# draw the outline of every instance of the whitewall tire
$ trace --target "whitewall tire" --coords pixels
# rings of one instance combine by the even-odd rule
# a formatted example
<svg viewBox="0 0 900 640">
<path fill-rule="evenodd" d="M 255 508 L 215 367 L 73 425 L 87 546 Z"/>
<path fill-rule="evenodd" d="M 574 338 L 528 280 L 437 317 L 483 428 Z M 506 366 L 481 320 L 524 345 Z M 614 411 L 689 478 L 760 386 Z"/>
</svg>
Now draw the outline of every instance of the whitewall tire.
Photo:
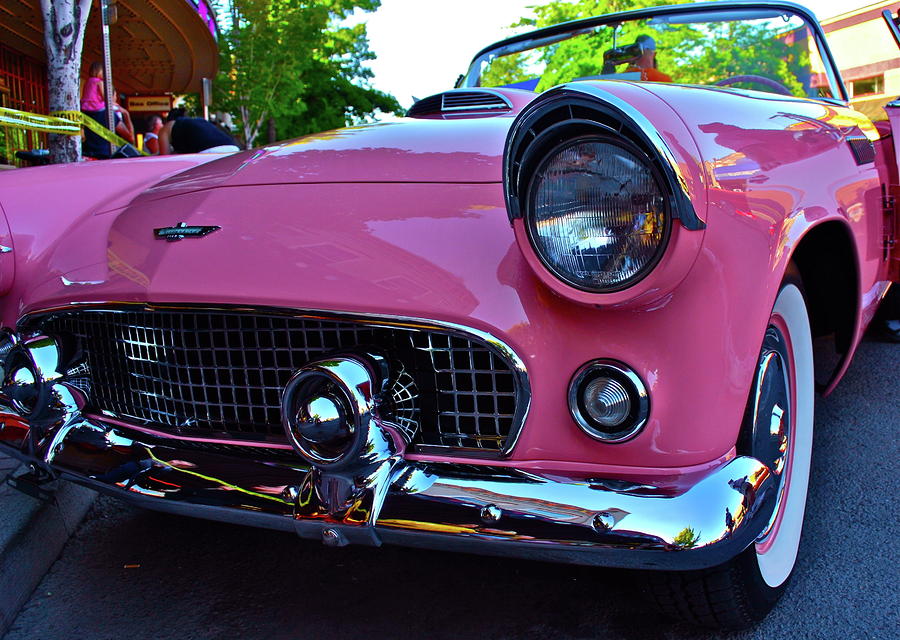
<svg viewBox="0 0 900 640">
<path fill-rule="evenodd" d="M 643 574 L 649 595 L 663 613 L 703 626 L 728 629 L 746 628 L 762 620 L 781 597 L 795 566 L 801 536 L 809 478 L 812 446 L 814 390 L 812 345 L 808 313 L 799 279 L 790 274 L 781 285 L 764 335 L 738 443 L 738 454 L 754 456 L 767 465 L 777 480 L 776 506 L 768 524 L 754 544 L 725 564 L 701 571 L 679 572 L 647 572 Z"/>
</svg>

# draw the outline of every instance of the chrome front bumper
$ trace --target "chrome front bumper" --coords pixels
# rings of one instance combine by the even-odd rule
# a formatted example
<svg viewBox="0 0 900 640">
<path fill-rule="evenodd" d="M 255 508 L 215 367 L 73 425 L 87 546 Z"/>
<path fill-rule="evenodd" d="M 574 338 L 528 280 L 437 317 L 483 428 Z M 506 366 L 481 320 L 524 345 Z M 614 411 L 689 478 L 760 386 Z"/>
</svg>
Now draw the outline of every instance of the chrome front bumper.
<svg viewBox="0 0 900 640">
<path fill-rule="evenodd" d="M 102 419 L 64 411 L 31 426 L 10 406 L 0 406 L 0 450 L 64 478 L 154 510 L 288 531 L 335 546 L 353 543 L 376 545 L 384 543 L 592 565 L 634 568 L 689 570 L 719 565 L 747 548 L 763 531 L 771 516 L 775 499 L 775 483 L 768 467 L 751 457 L 737 457 L 701 477 L 661 487 L 613 479 L 567 477 L 492 466 L 407 461 L 398 452 L 338 473 L 319 470 L 292 453 L 242 447 L 222 454 L 108 423 Z M 58 400 L 71 407 L 69 397 Z"/>
</svg>

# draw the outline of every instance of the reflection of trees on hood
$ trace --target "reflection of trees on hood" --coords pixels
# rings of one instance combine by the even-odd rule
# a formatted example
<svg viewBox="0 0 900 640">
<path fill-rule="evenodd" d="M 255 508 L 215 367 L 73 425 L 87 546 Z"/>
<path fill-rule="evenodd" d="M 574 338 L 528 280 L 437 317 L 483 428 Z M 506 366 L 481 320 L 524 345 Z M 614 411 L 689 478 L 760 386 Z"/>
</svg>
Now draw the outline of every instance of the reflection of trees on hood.
<svg viewBox="0 0 900 640">
<path fill-rule="evenodd" d="M 372 11 L 380 5 L 380 0 L 332 0 L 310 3 L 293 0 L 231 0 L 229 10 L 223 12 L 223 27 L 220 39 L 220 70 L 214 85 L 216 110 L 231 112 L 236 118 L 240 134 L 248 147 L 254 146 L 261 131 L 268 129 L 271 143 L 278 138 L 286 138 L 361 122 L 377 111 L 392 112 L 401 110 L 394 97 L 369 87 L 370 71 L 363 62 L 374 58 L 366 38 L 366 25 L 341 26 L 341 22 L 356 9 Z"/>
</svg>

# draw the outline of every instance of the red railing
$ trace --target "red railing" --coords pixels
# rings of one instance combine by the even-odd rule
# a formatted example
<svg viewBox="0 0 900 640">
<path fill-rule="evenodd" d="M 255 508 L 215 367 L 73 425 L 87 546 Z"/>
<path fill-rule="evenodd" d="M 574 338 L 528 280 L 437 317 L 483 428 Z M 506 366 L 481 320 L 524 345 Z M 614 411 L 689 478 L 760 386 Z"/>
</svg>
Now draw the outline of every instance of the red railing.
<svg viewBox="0 0 900 640">
<path fill-rule="evenodd" d="M 7 95 L 7 104 L 3 106 L 17 110 L 44 114 L 48 113 L 47 79 L 45 66 L 41 63 L 10 48 L 0 43 L 0 75 L 9 91 Z"/>
<path fill-rule="evenodd" d="M 48 102 L 46 69 L 43 64 L 0 43 L 0 90 L 3 94 L 0 98 L 0 106 L 31 113 L 48 114 Z M 28 131 L 4 129 L 0 133 L 3 138 L 0 145 L 0 154 L 14 156 L 15 151 L 39 148 L 47 148 L 47 134 L 34 131 Z M 6 157 L 6 163 L 18 164 L 14 157 Z"/>
</svg>

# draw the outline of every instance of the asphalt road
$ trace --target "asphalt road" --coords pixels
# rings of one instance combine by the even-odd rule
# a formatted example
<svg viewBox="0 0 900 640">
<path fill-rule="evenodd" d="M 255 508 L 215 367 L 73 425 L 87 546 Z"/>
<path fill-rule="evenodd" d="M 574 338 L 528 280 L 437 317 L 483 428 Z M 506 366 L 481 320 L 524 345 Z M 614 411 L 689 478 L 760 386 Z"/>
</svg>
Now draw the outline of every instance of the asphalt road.
<svg viewBox="0 0 900 640">
<path fill-rule="evenodd" d="M 395 548 L 328 548 L 290 535 L 139 511 L 104 497 L 100 500 L 16 620 L 5 639 L 76 639 L 359 638 L 621 638 L 627 640 L 685 638 L 900 638 L 900 588 L 895 501 L 900 493 L 897 434 L 900 423 L 900 345 L 866 342 L 838 390 L 817 406 L 813 477 L 798 569 L 783 601 L 763 624 L 749 632 L 716 635 L 667 621 L 651 611 L 629 586 L 629 573 Z"/>
</svg>

